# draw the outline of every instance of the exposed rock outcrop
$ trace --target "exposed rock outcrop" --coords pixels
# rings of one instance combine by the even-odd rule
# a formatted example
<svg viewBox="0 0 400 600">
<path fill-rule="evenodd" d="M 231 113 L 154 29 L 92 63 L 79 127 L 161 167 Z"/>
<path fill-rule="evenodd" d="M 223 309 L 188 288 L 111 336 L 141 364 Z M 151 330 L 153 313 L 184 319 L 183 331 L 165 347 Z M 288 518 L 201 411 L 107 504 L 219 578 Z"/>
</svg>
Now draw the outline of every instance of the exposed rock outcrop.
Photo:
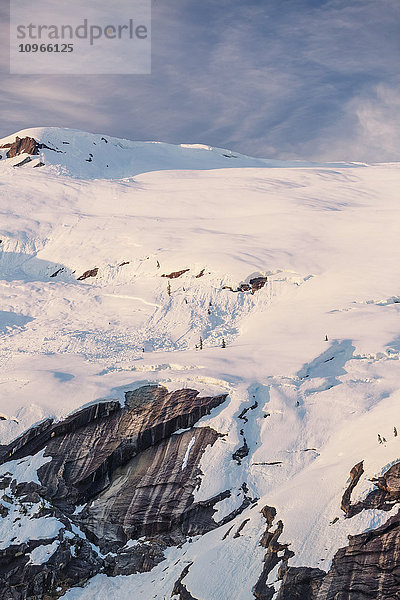
<svg viewBox="0 0 400 600">
<path fill-rule="evenodd" d="M 176 597 L 180 600 L 196 600 L 187 589 L 184 583 L 183 584 L 183 580 L 189 572 L 190 566 L 194 563 L 189 563 L 183 570 L 180 576 L 176 582 L 175 581 L 174 587 L 172 593 L 172 597 Z"/>
<path fill-rule="evenodd" d="M 260 276 L 255 278 L 250 279 L 248 283 L 245 282 L 238 285 L 239 286 L 235 289 L 231 286 L 223 286 L 222 290 L 223 289 L 227 289 L 233 292 L 250 292 L 253 294 L 257 291 L 263 288 L 267 282 L 267 276 Z"/>
<path fill-rule="evenodd" d="M 350 477 L 351 481 L 343 496 L 341 506 L 342 510 L 346 513 L 346 517 L 350 518 L 359 513 L 365 509 L 372 509 L 391 510 L 396 502 L 400 502 L 400 463 L 395 463 L 381 476 L 372 480 L 377 488 L 373 490 L 362 500 L 353 504 L 351 502 L 351 493 L 358 482 L 363 472 L 363 460 L 353 467 L 350 473 Z"/>
<path fill-rule="evenodd" d="M 72 535 L 72 539 L 60 541 L 58 547 L 45 564 L 32 564 L 29 557 L 30 553 L 40 546 L 43 542 L 30 542 L 8 547 L 4 550 L 0 550 L 0 597 L 4 600 L 43 600 L 46 594 L 50 597 L 56 598 L 73 585 L 83 585 L 88 579 L 96 574 L 101 568 L 102 562 L 87 541 Z M 56 540 L 46 540 L 47 545 Z"/>
<path fill-rule="evenodd" d="M 331 567 L 327 573 L 318 569 L 306 567 L 289 567 L 283 575 L 282 583 L 276 600 L 394 600 L 400 597 L 400 511 L 380 527 L 355 536 L 349 536 L 349 543 L 346 547 L 339 549 L 333 559 Z M 389 511 L 400 498 L 400 463 L 395 463 L 381 476 L 374 480 L 377 487 L 368 494 L 365 499 L 353 505 L 350 501 L 351 493 L 363 473 L 363 463 L 359 462 L 350 472 L 351 481 L 342 499 L 342 507 L 348 519 L 365 509 L 377 508 Z"/>
<path fill-rule="evenodd" d="M 350 504 L 351 494 L 360 479 L 360 478 L 364 471 L 363 465 L 363 461 L 361 461 L 352 468 L 350 472 L 350 482 L 344 493 L 342 497 L 341 506 L 342 510 L 344 511 L 347 516 L 350 516 Z"/>
<path fill-rule="evenodd" d="M 316 600 L 319 589 L 326 574 L 326 572 L 318 568 L 298 567 L 300 568 L 290 567 L 284 575 L 282 585 L 275 600 Z M 343 596 L 343 599 L 348 597 Z"/>
<path fill-rule="evenodd" d="M 252 292 L 254 293 L 254 292 L 263 288 L 267 282 L 267 277 L 265 276 L 261 276 L 254 278 L 250 279 L 249 284 L 250 282 Z"/>
<path fill-rule="evenodd" d="M 365 600 L 369 599 L 384 600 L 394 600 L 400 597 L 400 514 L 396 514 L 384 525 L 375 530 L 354 536 L 349 536 L 349 545 L 339 550 L 334 557 L 331 568 L 327 574 L 318 569 L 300 568 L 289 568 L 284 578 L 276 600 Z"/>
<path fill-rule="evenodd" d="M 204 533 L 214 528 L 215 524 L 212 518 L 213 510 L 209 511 L 202 504 L 193 504 L 193 495 L 200 473 L 197 462 L 207 446 L 214 443 L 219 435 L 211 428 L 198 428 L 166 439 L 142 452 L 125 465 L 114 472 L 110 481 L 110 485 L 81 512 L 78 519 L 99 545 L 104 545 L 103 540 L 107 540 L 107 548 L 111 549 L 114 542 L 125 543 L 128 539 L 165 534 L 165 539 L 179 542 L 187 535 L 196 535 Z"/>
<path fill-rule="evenodd" d="M 275 529 L 271 531 L 272 526 L 276 515 L 276 508 L 265 505 L 261 511 L 267 522 L 267 526 L 263 535 L 260 541 L 260 545 L 266 549 L 266 553 L 264 557 L 263 569 L 253 589 L 253 595 L 258 600 L 271 600 L 275 594 L 275 588 L 271 585 L 267 584 L 268 577 L 272 570 L 281 562 L 282 566 L 286 568 L 287 562 L 290 557 L 295 554 L 288 549 L 288 544 L 280 544 L 279 539 L 283 530 L 283 523 L 279 520 L 276 525 Z"/>
<path fill-rule="evenodd" d="M 7 158 L 12 158 L 21 154 L 25 153 L 31 155 L 39 155 L 39 150 L 45 148 L 57 152 L 61 153 L 62 151 L 50 147 L 43 143 L 39 143 L 36 139 L 28 136 L 23 138 L 20 138 L 17 136 L 14 142 L 5 144 L 2 146 L 0 148 L 10 148 L 6 154 Z"/>
<path fill-rule="evenodd" d="M 30 563 L 29 556 L 39 543 L 33 540 L 20 547 L 10 546 L 3 551 L 0 578 L 6 599 L 23 600 L 44 599 L 46 595 L 57 597 L 70 586 L 82 583 L 98 572 L 114 575 L 148 571 L 164 558 L 164 551 L 167 546 L 184 542 L 188 536 L 202 534 L 219 526 L 213 519 L 215 504 L 230 495 L 229 489 L 205 501 L 195 503 L 193 493 L 200 480 L 199 461 L 206 447 L 215 443 L 220 435 L 209 427 L 190 429 L 200 418 L 225 401 L 226 395 L 202 398 L 196 390 L 185 389 L 169 393 L 163 386 L 149 385 L 127 393 L 124 407 L 114 400 L 89 406 L 56 423 L 49 419 L 30 429 L 9 445 L 0 448 L 0 462 L 27 457 L 44 450 L 44 456 L 52 458 L 38 469 L 39 483 L 18 483 L 8 476 L 0 482 L 9 495 L 1 518 L 7 518 L 9 504 L 13 502 L 40 506 L 63 525 L 57 539 L 42 540 L 40 544 L 51 544 L 57 541 L 56 551 L 41 566 Z M 89 543 L 75 534 L 77 525 L 87 539 L 96 543 L 107 556 L 101 557 Z M 128 540 L 138 540 L 134 543 L 127 544 Z"/>
<path fill-rule="evenodd" d="M 179 277 L 186 272 L 187 272 L 191 269 L 187 268 L 179 271 L 173 272 L 172 272 L 169 274 L 162 274 L 161 277 L 165 277 L 171 279 L 177 278 Z"/>
<path fill-rule="evenodd" d="M 84 280 L 90 277 L 96 277 L 98 273 L 98 268 L 94 268 L 86 271 L 80 276 L 76 279 L 79 280 Z"/>
</svg>

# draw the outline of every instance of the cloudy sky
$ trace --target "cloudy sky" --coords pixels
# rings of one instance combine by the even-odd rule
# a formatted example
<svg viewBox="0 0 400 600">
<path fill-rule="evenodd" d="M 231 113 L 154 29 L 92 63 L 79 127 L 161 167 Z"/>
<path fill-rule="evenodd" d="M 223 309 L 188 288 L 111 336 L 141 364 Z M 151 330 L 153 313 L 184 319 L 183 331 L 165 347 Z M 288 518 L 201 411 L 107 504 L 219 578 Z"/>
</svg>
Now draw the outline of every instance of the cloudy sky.
<svg viewBox="0 0 400 600">
<path fill-rule="evenodd" d="M 328 160 L 399 161 L 400 135 L 400 1 L 393 0 L 153 0 L 152 39 L 152 75 L 122 75 L 60 76 L 10 75 L 7 48 L 2 48 L 0 122 L 0 137 L 26 127 L 46 125 L 75 128 L 138 140 L 160 140 L 174 143 L 197 142 L 228 148 L 255 156 Z M 8 24 L 6 0 L 1 0 L 2 40 L 7 39 Z"/>
</svg>

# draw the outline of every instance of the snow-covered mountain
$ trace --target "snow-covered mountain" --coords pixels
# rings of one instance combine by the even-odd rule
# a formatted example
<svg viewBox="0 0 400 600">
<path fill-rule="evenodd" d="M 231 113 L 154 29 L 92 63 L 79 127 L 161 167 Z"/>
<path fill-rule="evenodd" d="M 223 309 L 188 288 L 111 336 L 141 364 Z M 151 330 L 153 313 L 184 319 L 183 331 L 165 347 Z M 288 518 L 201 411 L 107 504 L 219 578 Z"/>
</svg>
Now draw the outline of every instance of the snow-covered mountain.
<svg viewBox="0 0 400 600">
<path fill-rule="evenodd" d="M 20 166 L 33 168 L 45 165 L 52 166 L 55 173 L 88 179 L 113 179 L 128 178 L 138 174 L 153 171 L 183 169 L 187 170 L 253 167 L 286 167 L 319 166 L 314 163 L 295 161 L 289 162 L 254 158 L 227 150 L 200 144 L 187 144 L 175 145 L 159 142 L 137 142 L 112 137 L 105 135 L 88 133 L 76 130 L 48 127 L 25 129 L 0 140 L 0 157 L 8 159 L 5 163 L 11 167 Z M 332 163 L 331 166 L 344 166 L 352 163 Z"/>
<path fill-rule="evenodd" d="M 0 567 L 5 599 L 61 597 L 71 600 L 131 599 L 146 600 L 356 599 L 364 598 L 363 588 L 374 598 L 395 598 L 400 541 L 399 502 L 400 265 L 398 240 L 400 164 L 318 164 L 264 160 L 206 146 L 135 142 L 58 128 L 28 129 L 0 140 L 0 191 L 2 216 L 0 236 L 1 446 L 0 551 L 7 567 Z"/>
</svg>

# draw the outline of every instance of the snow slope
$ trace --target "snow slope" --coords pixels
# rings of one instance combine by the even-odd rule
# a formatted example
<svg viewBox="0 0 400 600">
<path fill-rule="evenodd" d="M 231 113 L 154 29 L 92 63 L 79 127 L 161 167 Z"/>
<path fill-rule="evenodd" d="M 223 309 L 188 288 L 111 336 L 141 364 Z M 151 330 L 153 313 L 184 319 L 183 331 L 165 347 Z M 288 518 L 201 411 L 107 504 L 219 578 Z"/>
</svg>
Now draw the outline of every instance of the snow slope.
<svg viewBox="0 0 400 600">
<path fill-rule="evenodd" d="M 169 599 L 173 585 L 186 565 L 193 562 L 183 583 L 198 600 L 251 600 L 265 551 L 258 544 L 266 523 L 258 510 L 266 504 L 274 506 L 285 527 L 282 537 L 296 554 L 289 564 L 328 568 L 334 552 L 347 543 L 347 536 L 384 523 L 391 513 L 367 510 L 345 521 L 339 504 L 352 467 L 363 459 L 365 471 L 353 495 L 363 498 L 372 485 L 369 480 L 400 458 L 399 414 L 400 350 L 400 262 L 398 238 L 400 165 L 305 165 L 281 164 L 240 156 L 228 159 L 217 149 L 130 142 L 79 132 L 49 128 L 22 132 L 55 147 L 68 140 L 66 155 L 43 149 L 44 168 L 12 168 L 12 158 L 0 160 L 1 231 L 0 258 L 0 319 L 1 359 L 0 444 L 4 444 L 45 416 L 61 417 L 99 398 L 123 398 L 124 391 L 148 382 L 160 382 L 170 389 L 186 386 L 213 393 L 228 391 L 230 400 L 201 422 L 227 434 L 205 452 L 202 462 L 203 477 L 197 501 L 231 488 L 232 496 L 219 504 L 217 520 L 242 503 L 244 481 L 259 508 L 246 510 L 234 521 L 232 532 L 222 539 L 232 523 L 166 553 L 168 560 L 149 573 L 113 578 L 98 575 L 85 587 L 67 591 L 65 598 L 84 600 L 118 598 Z M 225 290 L 266 274 L 268 283 L 256 293 Z M 245 438 L 250 452 L 239 464 L 231 458 Z M 78 280 L 84 272 L 98 268 L 97 276 Z M 45 549 L 31 560 L 42 560 L 53 549 Z M 233 535 L 244 519 L 249 519 L 238 537 Z M 161 276 L 187 269 L 179 278 Z M 90 150 L 94 164 L 85 162 Z M 387 440 L 379 445 L 378 434 Z"/>
</svg>

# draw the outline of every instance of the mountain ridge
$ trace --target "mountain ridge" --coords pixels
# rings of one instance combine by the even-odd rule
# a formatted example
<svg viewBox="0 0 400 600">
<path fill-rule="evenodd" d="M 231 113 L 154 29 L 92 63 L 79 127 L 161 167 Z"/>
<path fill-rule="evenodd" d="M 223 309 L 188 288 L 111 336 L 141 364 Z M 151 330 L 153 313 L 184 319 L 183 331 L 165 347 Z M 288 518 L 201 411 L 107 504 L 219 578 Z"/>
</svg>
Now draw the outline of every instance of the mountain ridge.
<svg viewBox="0 0 400 600">
<path fill-rule="evenodd" d="M 97 178 L 120 179 L 151 171 L 184 169 L 189 170 L 202 170 L 228 168 L 282 168 L 327 166 L 331 168 L 363 165 L 363 163 L 338 162 L 322 163 L 303 161 L 286 161 L 251 157 L 229 150 L 198 144 L 184 144 L 177 145 L 160 142 L 138 142 L 117 138 L 102 134 L 94 134 L 78 130 L 52 127 L 41 127 L 25 129 L 0 139 L 0 155 L 13 166 L 30 167 L 38 167 L 44 165 L 53 165 L 60 174 L 65 174 L 75 177 L 92 179 Z M 9 145 L 15 145 L 17 138 L 28 141 L 25 146 L 20 144 L 18 154 L 8 157 Z M 32 160 L 32 147 L 35 151 L 33 155 L 39 157 Z"/>
</svg>

